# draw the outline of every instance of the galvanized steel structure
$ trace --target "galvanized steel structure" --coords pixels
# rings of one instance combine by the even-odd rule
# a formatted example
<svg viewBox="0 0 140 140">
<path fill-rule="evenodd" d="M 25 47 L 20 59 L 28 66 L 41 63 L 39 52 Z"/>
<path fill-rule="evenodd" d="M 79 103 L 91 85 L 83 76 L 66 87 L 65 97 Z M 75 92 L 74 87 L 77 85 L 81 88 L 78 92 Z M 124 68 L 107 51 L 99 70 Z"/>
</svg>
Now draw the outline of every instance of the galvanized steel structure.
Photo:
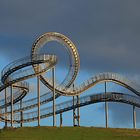
<svg viewBox="0 0 140 140">
<path fill-rule="evenodd" d="M 59 33 L 53 32 L 49 32 L 51 33 L 46 33 L 39 37 L 33 44 L 30 57 L 26 57 L 13 62 L 6 66 L 1 73 L 0 92 L 4 90 L 5 99 L 0 99 L 0 121 L 4 121 L 7 128 L 7 123 L 10 123 L 12 128 L 14 123 L 19 123 L 22 128 L 24 122 L 25 123 L 30 122 L 38 120 L 38 126 L 40 126 L 40 119 L 48 117 L 53 115 L 53 126 L 56 126 L 56 115 L 60 113 L 60 126 L 62 126 L 62 113 L 73 109 L 73 126 L 80 126 L 80 107 L 87 105 L 96 103 L 101 102 L 105 102 L 106 127 L 108 127 L 108 106 L 107 102 L 120 102 L 132 105 L 133 107 L 133 124 L 136 129 L 136 112 L 135 107 L 140 107 L 140 87 L 135 83 L 125 78 L 118 74 L 112 73 L 101 73 L 97 75 L 92 77 L 78 86 L 73 84 L 77 76 L 80 66 L 80 60 L 78 52 L 75 46 L 72 41 L 65 36 Z M 55 41 L 59 43 L 65 47 L 69 53 L 70 59 L 69 71 L 66 77 L 62 83 L 58 85 L 55 80 L 55 67 L 57 63 L 57 56 L 53 55 L 44 54 L 40 54 L 39 51 L 44 45 L 51 41 Z M 24 101 L 24 97 L 28 94 L 29 90 L 29 84 L 23 81 L 33 77 L 37 77 L 37 97 L 29 99 Z M 120 85 L 126 88 L 135 94 L 133 96 L 128 94 L 112 92 L 108 92 L 106 88 L 107 82 L 112 82 Z M 105 92 L 103 93 L 90 95 L 79 97 L 80 94 L 83 93 L 90 88 L 101 82 L 105 82 Z M 55 103 L 55 99 L 61 96 L 72 96 L 74 100 L 72 100 L 58 104 Z M 52 91 L 42 95 L 40 95 L 40 82 L 41 82 Z M 53 106 L 47 107 L 40 110 L 40 106 L 49 102 L 53 100 Z M 43 76 L 48 70 L 52 70 L 52 79 L 47 78 Z M 23 112 L 34 108 L 37 107 L 38 109 L 37 111 Z M 11 95 L 7 97 L 7 88 L 11 87 L 10 88 Z M 17 89 L 15 93 L 13 89 Z"/>
</svg>

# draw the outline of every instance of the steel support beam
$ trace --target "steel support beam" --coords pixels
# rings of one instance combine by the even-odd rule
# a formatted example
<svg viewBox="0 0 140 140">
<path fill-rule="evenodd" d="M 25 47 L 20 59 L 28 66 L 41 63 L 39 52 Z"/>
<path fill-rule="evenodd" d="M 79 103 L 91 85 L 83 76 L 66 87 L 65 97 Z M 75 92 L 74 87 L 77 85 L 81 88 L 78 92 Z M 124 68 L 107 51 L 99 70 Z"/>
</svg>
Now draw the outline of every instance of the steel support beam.
<svg viewBox="0 0 140 140">
<path fill-rule="evenodd" d="M 76 124 L 75 119 L 76 114 L 75 113 L 75 97 L 73 95 L 73 126 L 77 125 Z"/>
<path fill-rule="evenodd" d="M 63 121 L 62 113 L 60 113 L 60 127 L 62 127 Z"/>
<path fill-rule="evenodd" d="M 5 127 L 7 127 L 7 89 L 5 87 Z"/>
<path fill-rule="evenodd" d="M 73 126 L 75 127 L 76 126 L 80 126 L 80 105 L 79 107 L 80 104 L 79 95 L 77 96 L 73 96 Z M 74 90 L 74 83 L 73 85 L 73 92 Z"/>
<path fill-rule="evenodd" d="M 22 104 L 22 100 L 20 100 L 20 107 L 21 111 L 20 112 L 20 118 L 21 120 L 20 127 L 23 127 L 23 117 Z"/>
<path fill-rule="evenodd" d="M 133 104 L 133 128 L 136 129 L 136 108 Z"/>
<path fill-rule="evenodd" d="M 40 126 L 40 80 L 38 75 L 37 78 L 37 89 L 38 103 L 38 126 Z"/>
<path fill-rule="evenodd" d="M 57 126 L 56 125 L 56 119 L 55 106 L 55 67 L 53 67 L 52 70 L 52 74 L 53 88 L 53 127 Z"/>
<path fill-rule="evenodd" d="M 105 101 L 105 116 L 106 124 L 106 128 L 108 128 L 108 104 L 106 100 Z M 107 98 L 106 94 L 107 92 L 107 83 L 105 81 L 105 98 Z"/>
<path fill-rule="evenodd" d="M 11 85 L 11 127 L 13 127 L 13 85 Z"/>
<path fill-rule="evenodd" d="M 77 107 L 78 105 L 77 110 L 77 115 L 78 119 L 77 117 L 78 121 L 77 119 L 78 123 L 78 126 L 80 126 L 80 105 L 79 107 L 80 103 L 79 94 L 77 97 Z"/>
</svg>

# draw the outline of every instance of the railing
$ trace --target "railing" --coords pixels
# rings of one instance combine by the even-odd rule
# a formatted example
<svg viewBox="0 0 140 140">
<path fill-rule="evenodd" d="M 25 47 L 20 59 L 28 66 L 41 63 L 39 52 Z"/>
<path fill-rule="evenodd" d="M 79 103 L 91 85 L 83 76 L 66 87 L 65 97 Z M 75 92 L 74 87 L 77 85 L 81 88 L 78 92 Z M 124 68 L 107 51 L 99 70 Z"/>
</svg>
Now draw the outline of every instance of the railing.
<svg viewBox="0 0 140 140">
<path fill-rule="evenodd" d="M 113 92 L 104 94 L 103 93 L 90 95 L 84 96 L 79 99 L 80 104 L 79 105 L 75 105 L 75 107 L 82 106 L 95 103 L 99 102 L 110 101 L 122 102 L 135 105 L 135 106 L 140 107 L 140 99 L 138 97 L 126 94 L 118 93 L 114 93 Z M 68 100 L 70 101 L 66 101 L 62 103 L 57 104 L 56 107 L 56 113 L 64 112 L 69 110 L 73 109 L 74 105 L 73 107 L 73 100 Z M 34 112 L 24 113 L 23 116 L 23 121 L 25 122 L 32 121 L 37 119 L 38 115 L 37 111 L 32 111 Z M 41 116 L 42 118 L 48 116 L 52 116 L 53 114 L 53 108 L 51 105 L 50 107 L 44 108 L 40 110 Z M 16 121 L 20 121 L 20 116 L 19 114 L 15 114 L 14 118 Z M 75 101 L 76 103 L 76 98 Z"/>
</svg>

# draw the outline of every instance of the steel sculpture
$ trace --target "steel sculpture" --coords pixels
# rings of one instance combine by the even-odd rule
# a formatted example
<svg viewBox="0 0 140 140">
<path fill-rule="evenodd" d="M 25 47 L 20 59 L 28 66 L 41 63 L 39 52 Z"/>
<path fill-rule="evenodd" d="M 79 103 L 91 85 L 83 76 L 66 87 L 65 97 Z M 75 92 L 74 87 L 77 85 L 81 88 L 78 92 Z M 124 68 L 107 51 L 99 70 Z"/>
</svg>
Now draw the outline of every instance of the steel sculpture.
<svg viewBox="0 0 140 140">
<path fill-rule="evenodd" d="M 77 126 L 80 126 L 80 107 L 100 102 L 105 102 L 106 122 L 106 127 L 108 127 L 108 106 L 107 102 L 120 102 L 132 105 L 133 107 L 133 124 L 136 129 L 136 112 L 135 108 L 140 106 L 140 87 L 135 83 L 126 78 L 125 78 L 118 74 L 114 73 L 101 73 L 97 75 L 92 77 L 78 86 L 77 85 L 73 86 L 80 67 L 80 60 L 78 52 L 75 46 L 72 41 L 65 36 L 59 33 L 53 32 L 49 32 L 51 33 L 46 33 L 40 36 L 33 44 L 30 57 L 26 57 L 13 62 L 8 65 L 2 70 L 1 75 L 0 92 L 4 90 L 5 99 L 0 99 L 0 121 L 5 122 L 5 126 L 7 127 L 7 123 L 11 123 L 11 128 L 15 124 L 21 124 L 21 128 L 24 125 L 22 124 L 38 120 L 38 126 L 40 126 L 40 119 L 47 118 L 45 117 L 53 116 L 53 126 L 57 125 L 56 124 L 56 120 L 55 116 L 60 113 L 60 126 L 62 126 L 62 113 L 73 109 L 73 123 L 75 127 L 77 121 Z M 69 71 L 62 83 L 58 85 L 55 80 L 55 67 L 57 64 L 57 56 L 53 55 L 44 54 L 40 54 L 39 50 L 47 43 L 51 41 L 55 41 L 59 43 L 65 47 L 69 53 L 70 59 Z M 26 95 L 28 94 L 29 90 L 29 84 L 23 81 L 33 77 L 37 77 L 37 91 L 38 95 L 36 98 L 32 98 L 27 100 L 23 100 Z M 120 85 L 126 88 L 134 93 L 133 96 L 128 94 L 112 92 L 108 92 L 106 88 L 107 82 L 112 82 Z M 102 82 L 105 82 L 105 92 L 103 93 L 96 94 L 79 97 L 79 95 L 83 93 L 90 88 Z M 73 100 L 72 100 L 58 104 L 55 104 L 55 99 L 61 96 L 73 96 Z M 47 87 L 52 91 L 48 92 L 40 96 L 40 81 Z M 46 104 L 52 100 L 54 105 L 46 108 L 40 109 L 40 105 Z M 51 80 L 42 74 L 47 73 L 48 70 L 52 70 L 52 80 Z M 7 88 L 11 86 L 11 96 L 7 96 Z M 34 108 L 36 107 L 39 109 L 36 111 L 31 111 L 27 113 L 23 112 Z M 18 89 L 15 93 L 13 89 Z M 77 108 L 77 113 L 75 112 Z"/>
</svg>

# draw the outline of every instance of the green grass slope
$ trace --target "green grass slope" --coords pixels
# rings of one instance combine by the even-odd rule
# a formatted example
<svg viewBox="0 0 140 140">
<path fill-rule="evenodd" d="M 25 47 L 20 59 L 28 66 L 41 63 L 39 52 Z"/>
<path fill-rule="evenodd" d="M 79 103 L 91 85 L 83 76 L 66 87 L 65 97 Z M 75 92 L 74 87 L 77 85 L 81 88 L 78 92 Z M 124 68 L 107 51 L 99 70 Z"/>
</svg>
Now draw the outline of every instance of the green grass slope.
<svg viewBox="0 0 140 140">
<path fill-rule="evenodd" d="M 140 130 L 121 129 L 109 129 L 89 127 L 90 128 L 84 127 L 74 127 L 76 128 L 70 127 L 55 128 L 51 127 L 27 127 L 25 128 L 8 129 L 4 129 L 0 130 L 0 140 L 140 140 Z"/>
</svg>

